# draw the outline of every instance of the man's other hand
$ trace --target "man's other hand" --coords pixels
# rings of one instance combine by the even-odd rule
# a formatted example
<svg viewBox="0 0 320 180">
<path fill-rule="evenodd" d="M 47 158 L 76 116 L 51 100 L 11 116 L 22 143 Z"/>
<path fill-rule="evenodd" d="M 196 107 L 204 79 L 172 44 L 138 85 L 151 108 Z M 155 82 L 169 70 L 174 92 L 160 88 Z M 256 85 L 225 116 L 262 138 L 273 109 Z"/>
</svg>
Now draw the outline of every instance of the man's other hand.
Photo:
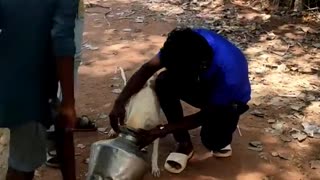
<svg viewBox="0 0 320 180">
<path fill-rule="evenodd" d="M 112 110 L 109 115 L 110 120 L 110 124 L 112 128 L 115 132 L 119 132 L 119 124 L 122 125 L 124 125 L 124 120 L 126 111 L 125 109 L 125 105 L 123 103 L 117 102 L 114 105 Z"/>
</svg>

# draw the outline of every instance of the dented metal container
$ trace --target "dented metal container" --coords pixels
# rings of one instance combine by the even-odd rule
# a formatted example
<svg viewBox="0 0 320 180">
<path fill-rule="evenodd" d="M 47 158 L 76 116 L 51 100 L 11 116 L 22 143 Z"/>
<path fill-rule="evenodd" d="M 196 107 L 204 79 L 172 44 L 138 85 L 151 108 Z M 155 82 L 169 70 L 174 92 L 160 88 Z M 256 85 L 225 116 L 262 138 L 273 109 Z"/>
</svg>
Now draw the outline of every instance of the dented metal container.
<svg viewBox="0 0 320 180">
<path fill-rule="evenodd" d="M 91 148 L 88 173 L 87 180 L 142 180 L 148 169 L 148 165 L 146 162 L 146 154 L 139 150 L 137 145 L 137 140 L 134 135 L 134 134 L 127 130 L 120 133 L 118 137 L 114 139 L 106 140 L 99 141 L 94 143 Z"/>
</svg>

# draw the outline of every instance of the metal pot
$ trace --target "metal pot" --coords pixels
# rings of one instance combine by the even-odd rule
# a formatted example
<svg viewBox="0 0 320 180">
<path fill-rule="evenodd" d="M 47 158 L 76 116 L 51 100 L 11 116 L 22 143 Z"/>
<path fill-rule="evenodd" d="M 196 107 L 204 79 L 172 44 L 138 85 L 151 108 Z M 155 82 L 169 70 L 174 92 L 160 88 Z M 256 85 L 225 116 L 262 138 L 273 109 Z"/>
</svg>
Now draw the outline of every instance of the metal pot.
<svg viewBox="0 0 320 180">
<path fill-rule="evenodd" d="M 146 154 L 141 151 L 136 144 L 137 144 L 137 140 L 134 135 L 134 134 L 129 131 L 122 131 L 117 138 L 108 140 L 104 140 L 96 142 L 91 146 L 91 150 L 87 180 L 142 180 L 148 169 L 148 165 L 146 162 Z"/>
</svg>

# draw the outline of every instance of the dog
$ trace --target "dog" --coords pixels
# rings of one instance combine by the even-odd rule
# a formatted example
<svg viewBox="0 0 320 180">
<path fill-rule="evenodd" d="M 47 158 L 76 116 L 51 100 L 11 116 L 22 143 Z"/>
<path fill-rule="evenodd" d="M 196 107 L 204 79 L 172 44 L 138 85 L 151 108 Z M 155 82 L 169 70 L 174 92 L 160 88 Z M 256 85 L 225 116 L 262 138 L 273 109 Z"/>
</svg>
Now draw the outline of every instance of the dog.
<svg viewBox="0 0 320 180">
<path fill-rule="evenodd" d="M 149 79 L 144 87 L 140 91 L 130 98 L 129 102 L 126 106 L 126 126 L 131 129 L 136 130 L 140 129 L 149 130 L 157 126 L 162 124 L 160 116 L 161 108 L 156 94 L 154 88 L 155 86 L 156 74 Z M 160 170 L 158 164 L 159 143 L 160 139 L 156 139 L 153 143 L 153 148 L 151 160 L 152 175 L 156 177 L 160 177 Z M 116 132 L 111 129 L 108 134 L 110 136 L 115 136 Z"/>
<path fill-rule="evenodd" d="M 160 116 L 160 105 L 156 94 L 154 90 L 155 80 L 154 76 L 147 82 L 146 86 L 142 89 L 135 95 L 131 98 L 126 108 L 126 126 L 133 129 L 140 129 L 149 130 L 161 124 L 162 124 Z M 158 159 L 159 143 L 160 139 L 158 137 L 153 143 L 153 148 L 151 161 L 152 173 L 153 176 L 158 177 L 160 176 L 160 170 L 158 166 Z"/>
</svg>

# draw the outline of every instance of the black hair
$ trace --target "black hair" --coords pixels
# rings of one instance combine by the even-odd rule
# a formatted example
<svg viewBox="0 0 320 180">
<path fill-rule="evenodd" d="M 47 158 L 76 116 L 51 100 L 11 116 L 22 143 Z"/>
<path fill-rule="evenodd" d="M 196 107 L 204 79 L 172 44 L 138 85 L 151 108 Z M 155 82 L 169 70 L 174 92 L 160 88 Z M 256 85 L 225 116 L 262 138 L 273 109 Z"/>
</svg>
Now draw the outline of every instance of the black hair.
<svg viewBox="0 0 320 180">
<path fill-rule="evenodd" d="M 173 69 L 176 71 L 179 71 L 179 69 L 187 69 L 190 71 L 196 71 L 200 70 L 203 65 L 209 66 L 212 60 L 213 56 L 213 51 L 211 47 L 206 40 L 206 39 L 189 28 L 176 28 L 169 33 L 167 39 L 164 44 L 160 51 L 160 60 L 163 66 L 167 68 L 168 70 Z"/>
</svg>

